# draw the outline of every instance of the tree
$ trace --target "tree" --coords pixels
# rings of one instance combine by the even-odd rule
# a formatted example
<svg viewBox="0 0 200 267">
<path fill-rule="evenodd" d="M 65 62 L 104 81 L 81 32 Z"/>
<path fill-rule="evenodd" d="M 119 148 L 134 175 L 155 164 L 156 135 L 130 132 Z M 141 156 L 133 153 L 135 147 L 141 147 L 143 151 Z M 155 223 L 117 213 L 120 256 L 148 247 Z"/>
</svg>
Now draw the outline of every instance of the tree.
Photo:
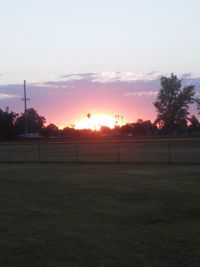
<svg viewBox="0 0 200 267">
<path fill-rule="evenodd" d="M 17 132 L 20 134 L 23 134 L 25 131 L 25 116 L 27 119 L 27 125 L 28 133 L 40 133 L 43 127 L 44 127 L 44 123 L 46 122 L 46 119 L 42 116 L 39 115 L 35 109 L 31 108 L 28 108 L 25 115 L 25 113 L 20 114 L 22 115 L 18 117 L 15 124 Z"/>
<path fill-rule="evenodd" d="M 42 129 L 42 133 L 45 137 L 49 137 L 58 136 L 59 134 L 59 130 L 57 126 L 51 123 L 52 124 L 47 125 L 46 127 Z"/>
<path fill-rule="evenodd" d="M 182 84 L 182 80 L 178 79 L 176 75 L 172 74 L 170 77 L 161 77 L 160 81 L 161 85 L 160 91 L 154 104 L 157 112 L 157 118 L 155 122 L 161 128 L 162 132 L 171 134 L 171 133 L 184 131 L 187 127 L 187 124 L 189 113 L 188 111 L 190 103 L 191 104 L 197 101 L 194 97 L 195 93 L 195 86 L 191 85 L 181 88 Z"/>
<path fill-rule="evenodd" d="M 106 135 L 110 134 L 112 132 L 112 128 L 111 130 L 108 126 L 101 126 L 100 130 L 99 131 L 101 134 Z"/>
<path fill-rule="evenodd" d="M 190 126 L 189 124 L 188 129 L 189 133 L 195 132 L 199 130 L 200 128 L 200 123 L 197 118 L 193 115 L 192 115 L 190 119 L 189 117 Z"/>
<path fill-rule="evenodd" d="M 15 136 L 15 130 L 14 125 L 17 115 L 17 114 L 11 111 L 10 112 L 8 106 L 5 111 L 4 111 L 0 109 L 0 137 L 3 138 L 11 138 Z"/>
<path fill-rule="evenodd" d="M 198 113 L 200 116 L 200 99 L 198 98 L 194 99 L 196 100 Z"/>
<path fill-rule="evenodd" d="M 139 119 L 134 123 L 129 123 L 125 125 L 123 125 L 120 129 L 121 133 L 125 134 L 140 135 L 144 135 L 153 134 L 157 132 L 157 128 L 156 125 L 149 120 L 143 121 L 145 120 Z"/>
<path fill-rule="evenodd" d="M 89 112 L 87 115 L 88 120 L 89 118 L 90 120 L 91 115 Z"/>
<path fill-rule="evenodd" d="M 147 120 L 145 121 L 141 119 L 139 119 L 135 122 L 137 123 L 133 123 L 133 134 L 146 135 L 155 133 L 157 130 L 157 128 L 155 124 L 152 124 L 150 120 Z"/>
</svg>

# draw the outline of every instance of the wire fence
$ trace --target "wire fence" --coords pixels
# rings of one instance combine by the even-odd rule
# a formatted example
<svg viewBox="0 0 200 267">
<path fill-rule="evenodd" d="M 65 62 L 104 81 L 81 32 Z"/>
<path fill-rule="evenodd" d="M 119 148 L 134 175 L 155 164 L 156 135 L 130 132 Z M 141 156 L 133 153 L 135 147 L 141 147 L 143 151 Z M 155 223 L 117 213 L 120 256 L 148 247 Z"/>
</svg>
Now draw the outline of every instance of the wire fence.
<svg viewBox="0 0 200 267">
<path fill-rule="evenodd" d="M 90 143 L 84 142 L 86 143 L 14 143 L 0 144 L 0 163 L 7 162 L 12 163 L 23 162 L 49 162 L 88 163 L 96 162 L 97 163 L 193 163 L 200 164 L 200 143 L 178 143 L 146 142 L 138 141 L 140 142 L 106 143 L 98 142 Z"/>
</svg>

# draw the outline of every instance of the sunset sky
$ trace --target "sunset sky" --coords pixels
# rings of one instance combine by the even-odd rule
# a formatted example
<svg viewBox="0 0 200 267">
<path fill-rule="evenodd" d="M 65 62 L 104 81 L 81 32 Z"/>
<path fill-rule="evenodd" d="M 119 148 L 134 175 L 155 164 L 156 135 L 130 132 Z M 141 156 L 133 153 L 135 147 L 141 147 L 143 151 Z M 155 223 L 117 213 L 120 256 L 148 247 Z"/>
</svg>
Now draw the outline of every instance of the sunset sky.
<svg viewBox="0 0 200 267">
<path fill-rule="evenodd" d="M 27 93 L 31 100 L 27 105 L 35 108 L 46 117 L 48 123 L 52 122 L 62 127 L 72 124 L 77 124 L 80 120 L 86 118 L 88 111 L 93 115 L 103 114 L 113 118 L 117 114 L 123 117 L 123 123 L 141 118 L 154 120 L 155 116 L 155 111 L 152 104 L 158 91 L 160 75 L 168 75 L 173 72 L 181 77 L 185 78 L 185 83 L 195 83 L 198 95 L 200 91 L 200 70 L 199 66 L 200 60 L 200 0 L 170 0 L 166 1 L 154 0 L 72 0 L 15 0 L 0 0 L 0 34 L 1 38 L 0 47 L 0 108 L 4 109 L 7 106 L 19 113 L 23 111 L 23 104 L 21 100 L 23 96 L 23 79 L 27 80 Z"/>
</svg>

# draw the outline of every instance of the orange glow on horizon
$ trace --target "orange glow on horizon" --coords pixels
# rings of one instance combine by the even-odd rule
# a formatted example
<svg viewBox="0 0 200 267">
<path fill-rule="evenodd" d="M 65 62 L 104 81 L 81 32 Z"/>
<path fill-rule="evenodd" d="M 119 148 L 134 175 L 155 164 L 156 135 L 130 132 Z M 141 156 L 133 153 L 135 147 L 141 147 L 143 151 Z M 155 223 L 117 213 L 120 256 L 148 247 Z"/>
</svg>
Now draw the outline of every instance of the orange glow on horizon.
<svg viewBox="0 0 200 267">
<path fill-rule="evenodd" d="M 95 114 L 97 115 L 91 115 L 91 117 L 83 119 L 82 119 L 75 124 L 75 129 L 83 129 L 100 130 L 101 126 L 106 126 L 110 128 L 114 128 L 116 124 L 116 121 L 114 117 L 107 115 L 99 114 Z"/>
</svg>

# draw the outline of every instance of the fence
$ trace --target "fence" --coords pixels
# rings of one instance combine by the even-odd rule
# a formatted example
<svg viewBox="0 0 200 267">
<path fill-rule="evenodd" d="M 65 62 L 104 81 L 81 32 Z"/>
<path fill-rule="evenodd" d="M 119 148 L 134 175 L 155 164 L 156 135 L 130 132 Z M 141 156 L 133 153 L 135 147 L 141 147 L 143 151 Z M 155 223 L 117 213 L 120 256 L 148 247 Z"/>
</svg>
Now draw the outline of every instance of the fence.
<svg viewBox="0 0 200 267">
<path fill-rule="evenodd" d="M 104 143 L 100 142 L 88 143 L 90 142 L 76 143 L 18 143 L 0 144 L 0 162 L 70 162 L 81 162 L 114 163 L 200 163 L 200 143 L 192 143 L 184 142 L 178 143 L 146 142 L 138 141 L 136 142 L 124 142 L 116 143 L 108 142 Z"/>
</svg>

